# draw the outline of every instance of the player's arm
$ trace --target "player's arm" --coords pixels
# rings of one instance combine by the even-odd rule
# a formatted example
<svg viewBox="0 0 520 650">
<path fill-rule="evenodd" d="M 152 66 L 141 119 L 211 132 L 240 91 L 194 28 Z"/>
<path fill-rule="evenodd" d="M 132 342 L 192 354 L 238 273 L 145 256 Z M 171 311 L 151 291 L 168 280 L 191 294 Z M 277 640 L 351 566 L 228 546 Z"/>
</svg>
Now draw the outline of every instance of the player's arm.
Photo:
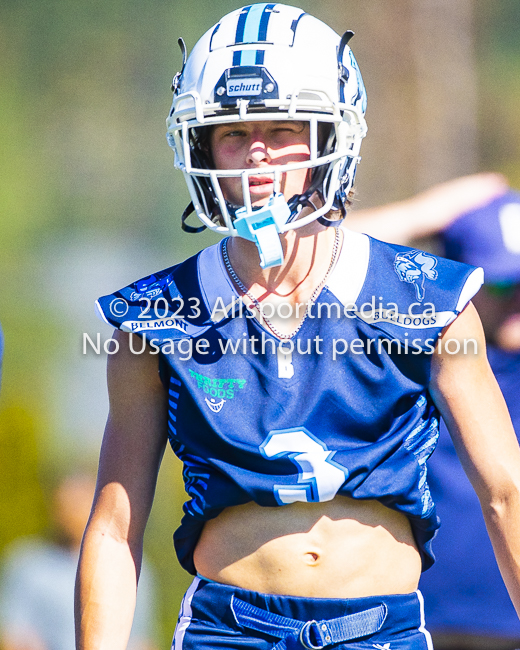
<svg viewBox="0 0 520 650">
<path fill-rule="evenodd" d="M 456 320 L 445 330 L 438 349 L 432 356 L 432 374 L 430 391 L 448 427 L 462 464 L 480 500 L 488 531 L 503 578 L 518 614 L 520 615 L 520 450 L 506 405 L 486 357 L 484 335 L 476 309 L 470 304 Z M 450 338 L 460 341 L 461 351 L 457 354 L 447 354 L 445 345 Z M 478 353 L 473 355 L 471 339 L 477 341 Z M 456 343 L 452 343 L 447 347 L 452 351 L 456 350 Z"/>
<path fill-rule="evenodd" d="M 437 185 L 408 199 L 369 209 L 354 209 L 345 220 L 345 227 L 370 235 L 376 238 L 394 243 L 409 244 L 411 240 L 436 234 L 462 214 L 485 205 L 508 190 L 508 185 L 505 177 L 495 173 L 480 173 L 454 179 Z"/>
<path fill-rule="evenodd" d="M 166 443 L 167 400 L 166 393 L 158 375 L 158 356 L 146 352 L 140 355 L 131 353 L 128 341 L 129 335 L 117 331 L 115 337 L 120 345 L 119 352 L 109 357 L 108 368 L 108 384 L 110 400 L 109 416 L 102 445 L 97 487 L 92 510 L 83 541 L 76 585 L 76 641 L 78 650 L 122 650 L 126 648 L 131 628 L 142 553 L 142 543 L 144 531 L 152 503 L 158 471 Z M 140 342 L 133 347 L 140 350 Z"/>
</svg>

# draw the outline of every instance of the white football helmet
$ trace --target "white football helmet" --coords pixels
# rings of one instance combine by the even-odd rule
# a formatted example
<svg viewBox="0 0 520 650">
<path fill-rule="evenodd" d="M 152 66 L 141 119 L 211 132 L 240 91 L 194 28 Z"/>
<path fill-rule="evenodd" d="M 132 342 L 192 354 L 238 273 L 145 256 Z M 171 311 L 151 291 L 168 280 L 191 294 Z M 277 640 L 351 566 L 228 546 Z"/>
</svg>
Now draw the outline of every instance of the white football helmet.
<svg viewBox="0 0 520 650">
<path fill-rule="evenodd" d="M 258 245 L 262 267 L 276 266 L 284 261 L 278 234 L 304 226 L 318 218 L 325 225 L 336 224 L 324 217 L 332 209 L 344 211 L 345 201 L 353 183 L 361 142 L 367 131 L 365 120 L 366 94 L 359 68 L 348 43 L 353 33 L 348 31 L 341 37 L 325 24 L 300 9 L 277 3 L 259 3 L 236 10 L 225 16 L 200 39 L 187 60 L 183 42 L 179 38 L 184 56 L 183 70 L 173 79 L 173 103 L 167 122 L 167 139 L 175 154 L 175 166 L 183 172 L 192 200 L 183 216 L 183 229 L 195 233 L 207 227 L 219 233 L 251 239 Z M 259 168 L 226 170 L 213 168 L 207 148 L 210 127 L 235 121 L 293 120 L 310 122 L 310 157 L 308 161 Z M 286 201 L 279 190 L 283 173 L 302 168 L 312 169 L 310 185 L 305 194 L 293 197 Z M 268 202 L 260 208 L 253 207 L 249 191 L 249 175 L 274 174 L 274 192 Z M 218 180 L 224 177 L 241 177 L 243 206 L 230 205 L 224 197 Z M 185 224 L 186 217 L 194 210 L 204 226 L 196 229 Z M 318 209 L 308 200 L 317 191 L 323 204 Z M 299 219 L 300 212 L 306 204 L 315 209 L 312 213 Z"/>
</svg>

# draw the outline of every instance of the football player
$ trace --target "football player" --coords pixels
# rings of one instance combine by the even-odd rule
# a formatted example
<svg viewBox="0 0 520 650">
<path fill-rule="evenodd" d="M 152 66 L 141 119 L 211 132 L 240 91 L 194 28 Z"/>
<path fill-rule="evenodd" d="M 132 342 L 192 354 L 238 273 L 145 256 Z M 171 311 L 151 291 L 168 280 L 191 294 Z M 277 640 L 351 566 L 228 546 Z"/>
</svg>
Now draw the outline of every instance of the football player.
<svg viewBox="0 0 520 650">
<path fill-rule="evenodd" d="M 407 650 L 432 647 L 424 619 L 418 576 L 433 563 L 432 541 L 439 523 L 428 485 L 426 462 L 437 442 L 439 410 L 446 419 L 466 469 L 480 497 L 498 560 L 513 599 L 520 610 L 520 452 L 503 400 L 486 360 L 483 332 L 470 300 L 482 283 L 482 270 L 338 228 L 347 210 L 365 124 L 366 92 L 350 45 L 351 31 L 341 37 L 319 20 L 292 6 L 260 3 L 231 12 L 201 38 L 173 82 L 174 101 L 167 121 L 168 139 L 192 196 L 182 220 L 187 231 L 199 230 L 186 222 L 193 211 L 203 225 L 227 237 L 188 260 L 99 299 L 100 315 L 116 328 L 117 352 L 109 360 L 110 413 L 102 449 L 96 499 L 84 539 L 77 586 L 78 648 L 124 649 L 130 629 L 145 526 L 166 440 L 183 463 L 188 502 L 174 540 L 179 562 L 195 577 L 183 600 L 172 647 L 178 650 L 248 647 L 262 649 L 350 647 Z"/>
</svg>

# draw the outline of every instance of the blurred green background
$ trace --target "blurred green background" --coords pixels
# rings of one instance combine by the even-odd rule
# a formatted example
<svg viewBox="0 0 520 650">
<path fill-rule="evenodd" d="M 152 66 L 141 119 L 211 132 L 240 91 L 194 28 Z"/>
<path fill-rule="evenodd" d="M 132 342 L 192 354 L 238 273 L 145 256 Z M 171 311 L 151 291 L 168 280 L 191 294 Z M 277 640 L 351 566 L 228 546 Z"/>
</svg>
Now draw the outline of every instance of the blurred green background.
<svg viewBox="0 0 520 650">
<path fill-rule="evenodd" d="M 107 411 L 104 356 L 82 352 L 83 332 L 108 338 L 111 330 L 94 317 L 94 299 L 138 278 L 176 262 L 213 241 L 213 237 L 188 235 L 180 232 L 180 216 L 189 199 L 181 176 L 172 170 L 173 156 L 165 141 L 165 120 L 171 97 L 170 82 L 182 62 L 176 39 L 183 36 L 190 50 L 199 36 L 224 14 L 243 4 L 233 0 L 40 0 L 3 0 L 0 8 L 0 320 L 6 337 L 0 409 L 0 550 L 21 535 L 46 534 L 49 524 L 48 493 L 54 477 L 75 467 L 94 470 Z M 367 207 L 406 197 L 438 181 L 483 169 L 505 172 L 512 185 L 520 188 L 520 41 L 520 2 L 511 0 L 308 0 L 297 4 L 341 32 L 350 27 L 357 33 L 352 43 L 367 85 L 369 134 L 362 148 L 363 159 L 358 172 L 358 206 Z M 177 566 L 170 538 L 182 511 L 183 491 L 178 463 L 167 453 L 147 534 L 146 550 L 160 580 L 159 643 L 169 648 L 180 599 L 189 579 Z"/>
</svg>

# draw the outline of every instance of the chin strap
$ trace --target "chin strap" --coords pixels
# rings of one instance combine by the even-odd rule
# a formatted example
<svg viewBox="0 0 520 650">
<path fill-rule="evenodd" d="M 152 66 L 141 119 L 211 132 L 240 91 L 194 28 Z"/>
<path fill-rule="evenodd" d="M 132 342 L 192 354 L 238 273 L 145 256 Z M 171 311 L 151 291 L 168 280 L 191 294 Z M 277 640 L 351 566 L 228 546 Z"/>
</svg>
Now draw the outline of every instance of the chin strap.
<svg viewBox="0 0 520 650">
<path fill-rule="evenodd" d="M 344 219 L 342 216 L 340 219 L 334 220 L 327 219 L 325 216 L 321 216 L 317 218 L 318 223 L 326 227 L 337 227 L 342 226 L 340 225 L 344 223 Z"/>
<path fill-rule="evenodd" d="M 305 205 L 317 210 L 307 193 L 302 195 L 295 195 L 287 203 L 282 193 L 277 193 L 271 197 L 266 205 L 259 208 L 254 208 L 252 213 L 248 213 L 246 207 L 238 208 L 228 205 L 228 209 L 234 221 L 234 226 L 239 236 L 255 243 L 259 253 L 261 268 L 269 268 L 282 265 L 284 259 L 280 236 L 283 226 L 296 220 Z M 187 218 L 195 211 L 193 203 L 189 203 L 182 216 L 182 229 L 189 233 L 199 233 L 205 230 L 207 226 L 193 227 L 186 223 Z M 344 219 L 331 220 L 322 215 L 316 220 L 321 224 L 327 227 L 338 227 Z"/>
<path fill-rule="evenodd" d="M 281 192 L 272 196 L 266 205 L 248 214 L 245 207 L 234 210 L 235 219 L 234 224 L 239 236 L 254 242 L 258 248 L 261 268 L 269 268 L 281 265 L 283 261 L 283 251 L 279 236 L 282 231 L 283 226 L 297 219 L 303 207 L 308 206 L 317 211 L 316 207 L 311 200 L 309 193 L 294 196 L 287 203 Z M 327 227 L 338 227 L 343 222 L 343 218 L 332 220 L 322 216 L 316 220 L 321 224 Z"/>
<path fill-rule="evenodd" d="M 260 265 L 263 269 L 281 265 L 283 261 L 283 251 L 279 236 L 281 229 L 287 222 L 291 215 L 291 211 L 282 193 L 278 193 L 271 197 L 266 205 L 254 210 L 253 214 L 247 212 L 246 206 L 235 211 L 236 217 L 234 224 L 239 236 L 254 242 L 257 246 L 260 258 Z"/>
<path fill-rule="evenodd" d="M 186 223 L 187 218 L 195 211 L 192 201 L 186 208 L 183 213 L 181 219 L 181 226 L 182 230 L 188 233 L 200 233 L 206 229 L 205 225 L 198 227 L 194 227 L 187 224 Z"/>
<path fill-rule="evenodd" d="M 291 215 L 290 222 L 295 221 L 299 215 L 303 207 L 307 206 L 312 208 L 316 212 L 318 209 L 311 199 L 312 194 L 316 193 L 324 204 L 325 200 L 320 190 L 312 190 L 300 195 L 296 195 L 290 199 L 288 203 L 291 210 Z M 343 206 L 341 209 L 342 216 L 336 220 L 329 219 L 324 215 L 317 218 L 318 223 L 326 227 L 339 227 L 343 222 L 344 217 L 346 213 Z"/>
</svg>

